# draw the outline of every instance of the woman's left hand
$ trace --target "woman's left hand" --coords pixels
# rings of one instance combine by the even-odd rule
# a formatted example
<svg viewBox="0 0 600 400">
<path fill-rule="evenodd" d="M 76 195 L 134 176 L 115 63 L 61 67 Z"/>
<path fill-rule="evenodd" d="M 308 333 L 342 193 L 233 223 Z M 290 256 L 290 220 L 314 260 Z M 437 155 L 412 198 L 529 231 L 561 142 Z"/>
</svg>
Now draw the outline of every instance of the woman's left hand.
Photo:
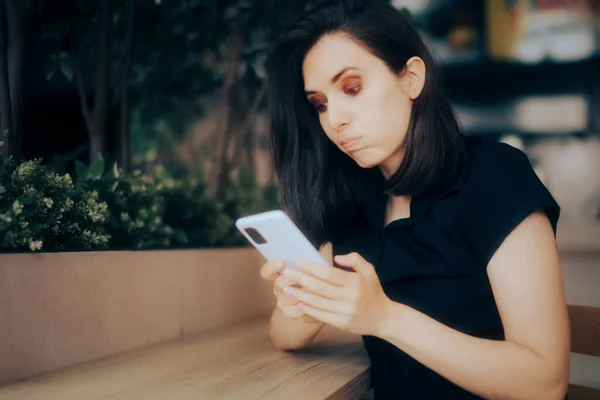
<svg viewBox="0 0 600 400">
<path fill-rule="evenodd" d="M 299 302 L 298 306 L 307 314 L 316 319 L 339 328 L 343 330 L 362 335 L 376 335 L 384 318 L 391 300 L 385 295 L 373 266 L 357 253 L 351 253 L 346 255 L 335 257 L 335 261 L 341 266 L 350 267 L 357 272 L 347 271 L 331 266 L 327 267 L 315 262 L 304 260 L 298 261 L 298 269 L 288 269 L 283 271 L 303 288 L 287 287 L 284 292 L 297 298 Z"/>
</svg>

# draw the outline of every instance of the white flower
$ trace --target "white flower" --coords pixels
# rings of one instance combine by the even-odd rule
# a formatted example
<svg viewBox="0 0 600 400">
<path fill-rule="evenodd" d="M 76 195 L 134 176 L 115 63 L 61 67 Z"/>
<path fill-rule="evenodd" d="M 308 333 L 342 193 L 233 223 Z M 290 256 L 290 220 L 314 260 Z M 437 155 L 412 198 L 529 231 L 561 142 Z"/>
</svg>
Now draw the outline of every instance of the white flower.
<svg viewBox="0 0 600 400">
<path fill-rule="evenodd" d="M 6 188 L 2 185 L 0 185 L 0 194 L 4 193 L 6 192 Z"/>
<path fill-rule="evenodd" d="M 15 200 L 12 206 L 13 211 L 15 215 L 19 215 L 23 210 L 23 206 L 20 204 L 18 200 Z"/>
<path fill-rule="evenodd" d="M 38 241 L 30 241 L 29 243 L 29 247 L 31 250 L 32 251 L 40 250 L 42 247 L 43 242 L 40 240 Z"/>
<path fill-rule="evenodd" d="M 43 201 L 47 208 L 51 209 L 54 203 L 52 199 L 45 197 Z"/>
<path fill-rule="evenodd" d="M 29 161 L 20 165 L 17 171 L 18 177 L 22 177 L 29 174 L 34 169 L 34 165 L 33 161 Z"/>
</svg>

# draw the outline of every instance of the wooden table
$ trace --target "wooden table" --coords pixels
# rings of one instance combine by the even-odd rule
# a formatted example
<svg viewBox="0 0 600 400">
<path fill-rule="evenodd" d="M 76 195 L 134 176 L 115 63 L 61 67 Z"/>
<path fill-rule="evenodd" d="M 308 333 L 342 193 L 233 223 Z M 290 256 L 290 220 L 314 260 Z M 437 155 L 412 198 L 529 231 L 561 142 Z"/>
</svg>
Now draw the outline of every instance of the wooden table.
<svg viewBox="0 0 600 400">
<path fill-rule="evenodd" d="M 268 338 L 268 320 L 261 320 L 128 352 L 65 369 L 0 388 L 0 400 L 28 400 L 107 399 L 111 400 L 158 399 L 180 400 L 185 399 L 275 399 L 279 400 L 290 399 L 360 399 L 368 390 L 370 365 L 360 338 L 326 326 L 311 345 L 304 349 L 292 352 L 277 351 Z"/>
</svg>

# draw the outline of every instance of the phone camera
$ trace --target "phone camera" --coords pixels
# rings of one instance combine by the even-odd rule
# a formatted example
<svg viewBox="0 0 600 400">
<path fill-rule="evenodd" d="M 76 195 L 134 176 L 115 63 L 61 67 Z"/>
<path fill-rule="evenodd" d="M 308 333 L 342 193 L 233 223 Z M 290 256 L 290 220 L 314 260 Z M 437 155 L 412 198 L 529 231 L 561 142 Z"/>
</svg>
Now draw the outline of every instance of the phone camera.
<svg viewBox="0 0 600 400">
<path fill-rule="evenodd" d="M 258 244 L 263 244 L 267 243 L 266 239 L 255 229 L 253 228 L 245 228 L 245 230 L 252 239 Z"/>
</svg>

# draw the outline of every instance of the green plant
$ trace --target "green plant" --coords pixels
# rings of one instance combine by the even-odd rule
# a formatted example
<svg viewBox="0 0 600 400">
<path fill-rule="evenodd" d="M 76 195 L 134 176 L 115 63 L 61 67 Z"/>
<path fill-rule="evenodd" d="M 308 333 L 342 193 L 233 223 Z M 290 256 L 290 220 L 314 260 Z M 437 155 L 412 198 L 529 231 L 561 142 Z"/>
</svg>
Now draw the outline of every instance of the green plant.
<svg viewBox="0 0 600 400">
<path fill-rule="evenodd" d="M 234 221 L 239 217 L 280 208 L 281 202 L 279 195 L 279 189 L 275 186 L 269 186 L 265 188 L 261 188 L 246 170 L 241 170 L 237 181 L 230 179 L 226 189 L 226 195 L 223 204 L 223 211 L 230 219 Z M 223 245 L 228 246 L 237 246 L 248 245 L 247 240 L 242 236 L 234 225 L 230 223 L 228 231 L 223 240 Z"/>
<path fill-rule="evenodd" d="M 249 245 L 233 225 L 237 217 L 280 207 L 277 187 L 260 188 L 248 174 L 242 172 L 237 181 L 229 180 L 225 200 L 222 204 L 209 196 L 204 180 L 174 179 L 158 164 L 149 174 L 138 170 L 126 175 L 114 164 L 108 166 L 100 155 L 89 167 L 76 161 L 76 179 L 72 180 L 69 174 L 57 174 L 36 159 L 18 164 L 11 158 L 0 158 L 0 249 L 41 250 L 51 251 L 106 248 L 115 249 L 148 249 L 182 247 L 215 247 Z"/>
<path fill-rule="evenodd" d="M 110 235 L 106 233 L 105 224 L 108 213 L 107 204 L 99 200 L 97 192 L 80 187 L 73 182 L 69 174 L 60 175 L 53 172 L 41 164 L 41 160 L 32 160 L 17 164 L 12 157 L 0 157 L 0 248 L 37 251 L 42 249 L 59 250 L 106 248 Z"/>
<path fill-rule="evenodd" d="M 136 249 L 169 247 L 174 231 L 164 220 L 164 214 L 165 200 L 164 196 L 165 186 L 153 177 L 143 174 L 138 170 L 131 174 L 125 175 L 119 170 L 116 164 L 106 168 L 104 159 L 100 154 L 88 168 L 80 162 L 76 162 L 76 174 L 77 182 L 83 186 L 98 193 L 100 199 L 108 204 L 107 228 L 111 235 L 109 246 L 113 249 Z"/>
<path fill-rule="evenodd" d="M 233 221 L 230 216 L 224 213 L 222 205 L 207 195 L 207 189 L 204 182 L 188 180 L 189 181 L 175 181 L 171 187 L 165 192 L 166 205 L 165 210 L 165 219 L 175 232 L 173 246 L 188 246 L 202 247 L 209 246 L 214 247 L 223 245 Z"/>
</svg>

